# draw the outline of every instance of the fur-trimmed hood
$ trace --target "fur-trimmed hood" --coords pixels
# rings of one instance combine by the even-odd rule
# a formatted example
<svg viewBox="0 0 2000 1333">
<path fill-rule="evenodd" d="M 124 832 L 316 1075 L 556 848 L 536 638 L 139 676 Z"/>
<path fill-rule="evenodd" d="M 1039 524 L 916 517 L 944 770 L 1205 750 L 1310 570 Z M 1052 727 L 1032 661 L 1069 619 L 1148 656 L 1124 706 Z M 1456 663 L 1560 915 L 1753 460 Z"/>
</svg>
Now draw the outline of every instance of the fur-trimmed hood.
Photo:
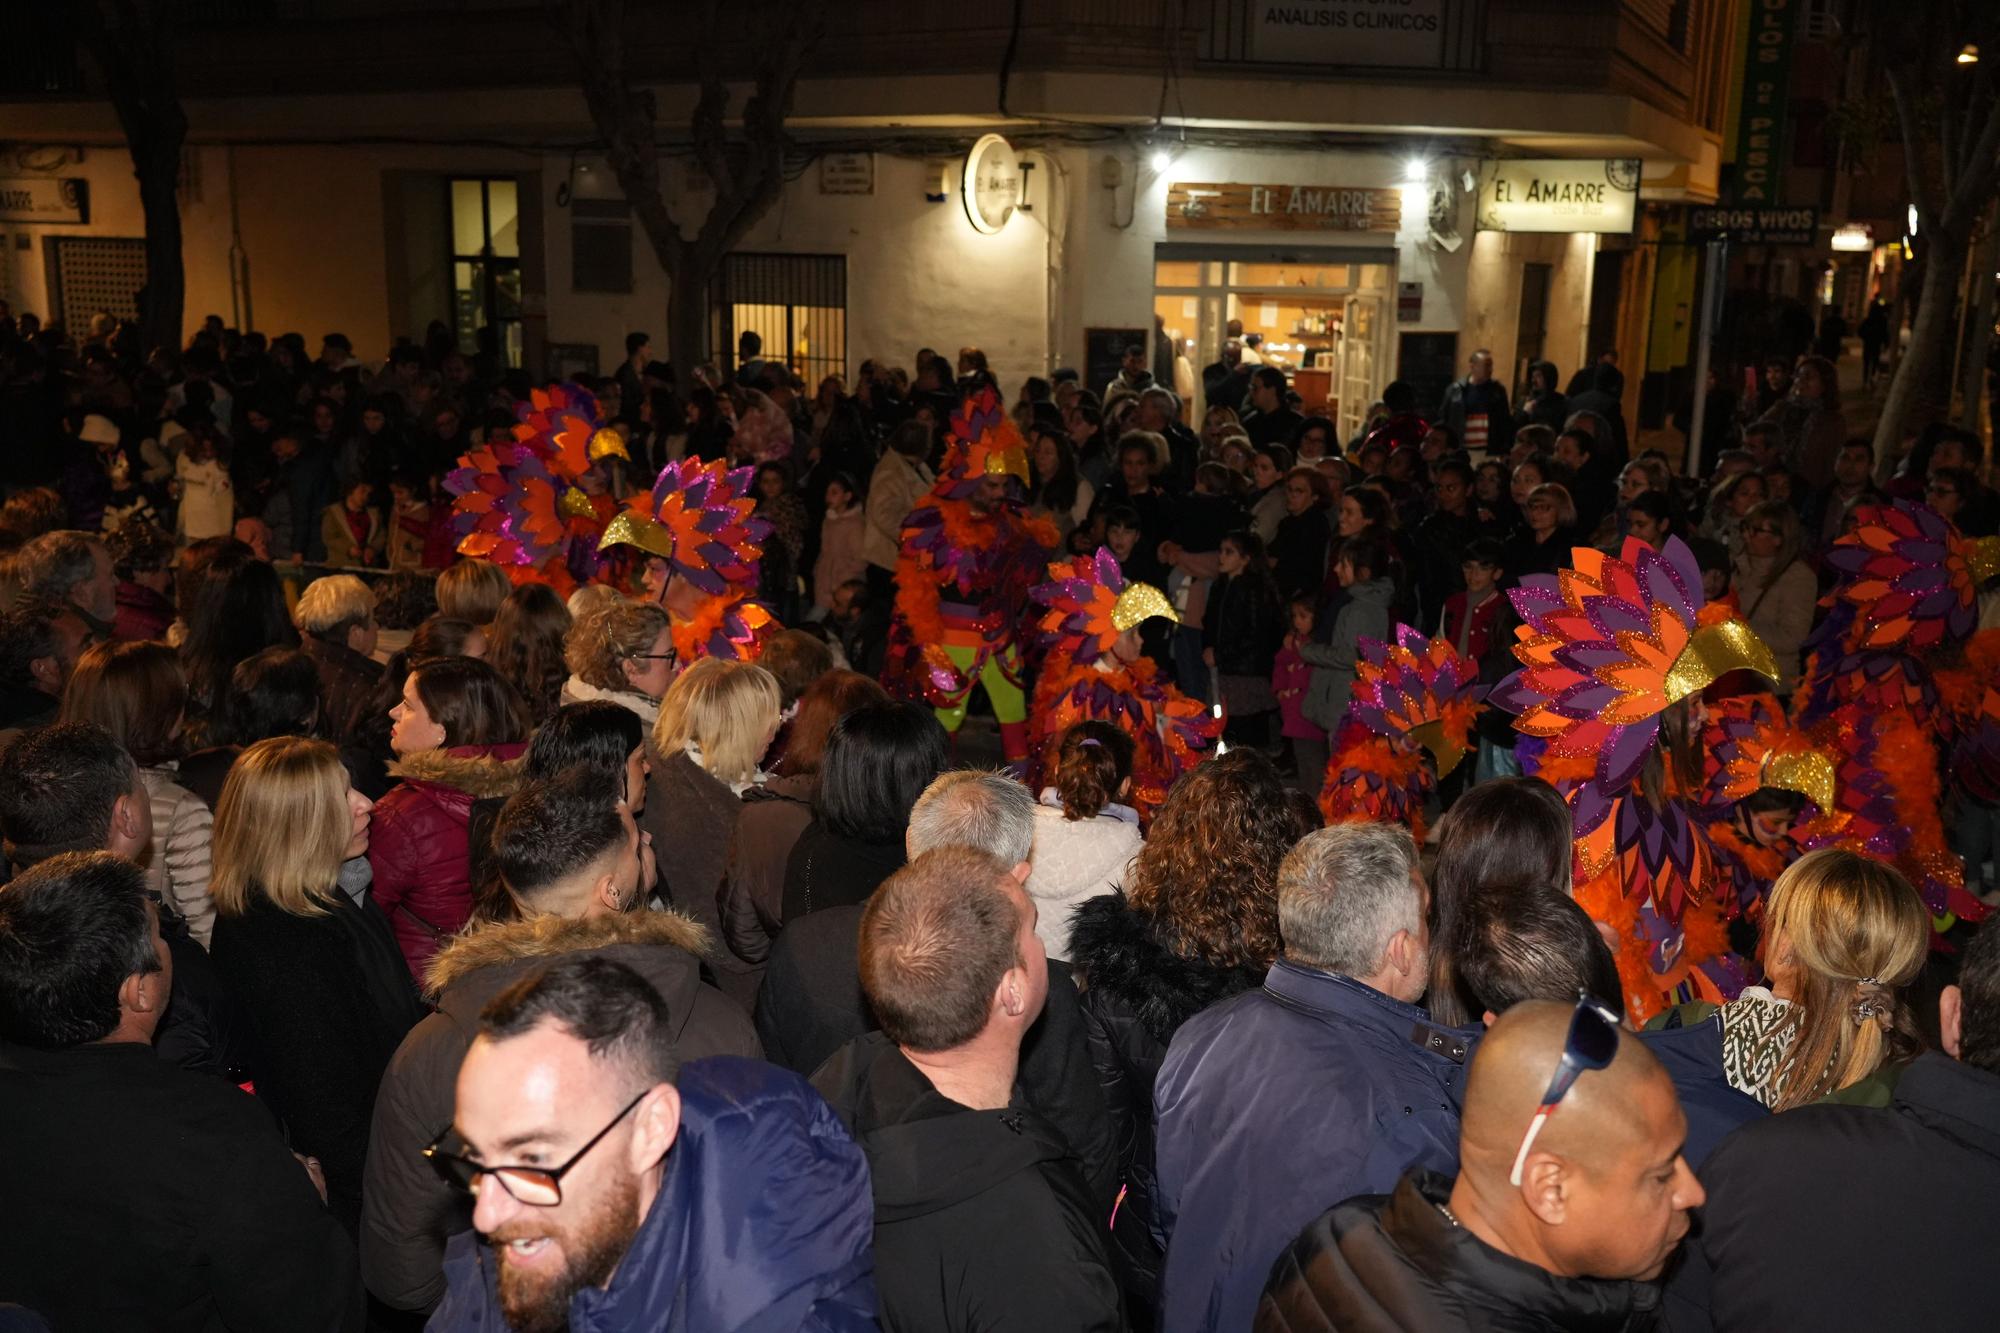
<svg viewBox="0 0 2000 1333">
<path fill-rule="evenodd" d="M 1131 907 L 1122 892 L 1092 898 L 1078 907 L 1071 922 L 1070 963 L 1088 989 L 1114 1001 L 1134 1017 L 1158 1043 L 1166 1045 L 1183 1022 L 1214 1003 L 1262 985 L 1268 969 L 1256 964 L 1222 967 L 1175 953 L 1162 942 L 1152 917 Z"/>
<path fill-rule="evenodd" d="M 511 796 L 521 784 L 525 743 L 509 743 L 490 746 L 466 746 L 418 752 L 390 763 L 387 770 L 391 776 L 414 782 L 425 782 L 459 791 L 474 799 Z"/>
<path fill-rule="evenodd" d="M 675 949 L 697 961 L 712 947 L 709 932 L 700 924 L 671 910 L 635 912 L 580 920 L 547 914 L 515 922 L 478 924 L 443 944 L 425 972 L 426 993 L 441 997 L 477 973 L 510 965 L 546 961 L 566 954 L 628 946 L 637 950 Z"/>
</svg>

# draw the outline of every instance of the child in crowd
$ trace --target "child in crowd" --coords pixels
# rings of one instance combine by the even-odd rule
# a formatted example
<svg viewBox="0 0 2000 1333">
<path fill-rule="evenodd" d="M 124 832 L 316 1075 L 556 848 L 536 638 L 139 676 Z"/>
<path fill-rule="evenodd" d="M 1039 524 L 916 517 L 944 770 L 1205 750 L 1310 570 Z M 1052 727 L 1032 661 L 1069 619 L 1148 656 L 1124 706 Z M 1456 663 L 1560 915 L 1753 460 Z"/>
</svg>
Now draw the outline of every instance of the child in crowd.
<svg viewBox="0 0 2000 1333">
<path fill-rule="evenodd" d="M 215 431 L 201 423 L 187 431 L 183 450 L 176 464 L 176 484 L 179 501 L 177 534 L 183 544 L 229 535 L 235 518 L 235 498 L 229 471 L 219 457 Z"/>
<path fill-rule="evenodd" d="M 857 503 L 856 488 L 851 478 L 843 474 L 836 474 L 828 480 L 825 490 L 825 512 L 821 523 L 819 549 L 813 567 L 813 595 L 816 615 L 823 616 L 831 610 L 836 590 L 846 583 L 864 577 L 867 565 L 862 550 L 865 528 L 863 507 Z"/>
<path fill-rule="evenodd" d="M 1494 646 L 1505 598 L 1497 587 L 1504 563 L 1503 547 L 1493 539 L 1481 538 L 1468 544 L 1461 567 L 1465 589 L 1446 598 L 1437 634 L 1463 655 L 1477 661 L 1483 660 Z"/>
<path fill-rule="evenodd" d="M 1304 715 L 1305 694 L 1310 682 L 1311 670 L 1299 652 L 1300 646 L 1312 639 L 1316 615 L 1315 597 L 1301 593 L 1290 600 L 1288 607 L 1290 629 L 1274 659 L 1272 686 L 1279 712 L 1281 733 L 1288 743 L 1288 766 L 1301 773 L 1310 769 L 1316 756 L 1319 771 L 1323 772 L 1328 756 L 1328 734 Z M 1317 797 L 1316 788 L 1310 795 Z"/>
<path fill-rule="evenodd" d="M 1345 719 L 1355 677 L 1361 638 L 1388 640 L 1393 620 L 1390 607 L 1395 591 L 1385 544 L 1375 536 L 1352 536 L 1339 543 L 1333 569 L 1344 595 L 1335 613 L 1330 633 L 1300 643 L 1298 652 L 1312 670 L 1305 701 L 1305 717 L 1329 736 L 1337 734 Z M 1324 775 L 1327 750 L 1322 744 L 1316 757 L 1321 761 L 1316 771 L 1302 763 L 1299 778 L 1302 788 L 1316 794 Z"/>
<path fill-rule="evenodd" d="M 327 507 L 322 516 L 321 531 L 328 564 L 335 566 L 380 566 L 383 560 L 386 539 L 381 511 L 370 504 L 373 489 L 364 481 L 350 486 L 341 501 Z"/>
<path fill-rule="evenodd" d="M 419 570 L 425 566 L 425 544 L 431 525 L 431 510 L 423 495 L 421 478 L 402 473 L 390 482 L 391 516 L 386 535 L 386 564 L 391 571 Z"/>
</svg>

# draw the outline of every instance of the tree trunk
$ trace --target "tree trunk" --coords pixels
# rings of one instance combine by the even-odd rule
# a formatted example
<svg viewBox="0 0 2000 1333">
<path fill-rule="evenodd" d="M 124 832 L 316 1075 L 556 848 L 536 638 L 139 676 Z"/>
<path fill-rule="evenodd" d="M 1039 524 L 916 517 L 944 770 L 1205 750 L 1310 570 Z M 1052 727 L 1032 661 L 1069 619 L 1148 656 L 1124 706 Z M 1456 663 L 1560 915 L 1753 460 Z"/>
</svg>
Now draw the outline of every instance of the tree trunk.
<svg viewBox="0 0 2000 1333">
<path fill-rule="evenodd" d="M 1898 362 L 1882 406 L 1874 439 L 1876 457 L 1887 467 L 1900 456 L 1902 439 L 1907 423 L 1917 416 L 1943 364 L 1945 383 L 1949 383 L 1949 367 L 1956 330 L 1955 319 L 1957 286 L 1965 266 L 1968 242 L 1963 236 L 1934 230 L 1925 257 L 1922 285 L 1907 352 Z"/>
<path fill-rule="evenodd" d="M 2000 215 L 1988 215 L 1978 245 L 1978 255 L 1974 262 L 1971 290 L 1968 294 L 1968 330 L 1961 376 L 1962 396 L 1959 423 L 1965 430 L 1980 433 L 1986 378 L 1986 364 L 1992 343 L 1995 315 L 1994 302 L 1996 265 L 2000 265 Z"/>
<path fill-rule="evenodd" d="M 139 182 L 145 230 L 146 284 L 139 315 L 145 349 L 180 349 L 184 327 L 185 281 L 181 224 L 177 191 L 181 155 L 187 122 L 176 114 L 168 125 L 158 127 L 130 145 Z"/>
<path fill-rule="evenodd" d="M 677 389 L 684 393 L 694 387 L 694 369 L 708 358 L 709 318 L 708 289 L 712 273 L 694 273 L 695 264 L 685 261 L 668 270 L 670 289 L 667 306 L 667 355 L 672 365 Z"/>
</svg>

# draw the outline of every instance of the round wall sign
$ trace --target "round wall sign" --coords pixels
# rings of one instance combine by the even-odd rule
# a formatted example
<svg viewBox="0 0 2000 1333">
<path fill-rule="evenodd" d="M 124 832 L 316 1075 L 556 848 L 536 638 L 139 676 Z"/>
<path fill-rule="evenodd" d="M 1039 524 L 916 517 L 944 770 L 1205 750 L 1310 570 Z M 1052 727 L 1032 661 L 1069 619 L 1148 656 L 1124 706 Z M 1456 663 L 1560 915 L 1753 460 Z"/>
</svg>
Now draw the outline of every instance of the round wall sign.
<svg viewBox="0 0 2000 1333">
<path fill-rule="evenodd" d="M 963 172 L 962 193 L 965 210 L 971 224 L 982 233 L 991 234 L 999 232 L 1010 218 L 1020 200 L 1021 180 L 1017 157 L 1005 139 L 998 134 L 987 134 L 977 141 L 968 154 Z"/>
</svg>

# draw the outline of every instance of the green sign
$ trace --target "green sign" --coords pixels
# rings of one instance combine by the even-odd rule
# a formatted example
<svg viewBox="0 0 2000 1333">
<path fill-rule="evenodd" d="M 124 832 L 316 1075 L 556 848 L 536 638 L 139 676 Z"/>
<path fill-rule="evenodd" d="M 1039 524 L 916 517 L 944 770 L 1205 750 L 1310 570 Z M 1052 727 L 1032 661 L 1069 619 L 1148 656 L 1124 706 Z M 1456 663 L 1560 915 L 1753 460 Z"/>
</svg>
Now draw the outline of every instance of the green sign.
<svg viewBox="0 0 2000 1333">
<path fill-rule="evenodd" d="M 1772 205 L 1780 198 L 1786 163 L 1785 132 L 1788 115 L 1789 76 L 1798 18 L 1799 0 L 1750 0 L 1732 181 L 1733 200 L 1742 205 Z"/>
</svg>

